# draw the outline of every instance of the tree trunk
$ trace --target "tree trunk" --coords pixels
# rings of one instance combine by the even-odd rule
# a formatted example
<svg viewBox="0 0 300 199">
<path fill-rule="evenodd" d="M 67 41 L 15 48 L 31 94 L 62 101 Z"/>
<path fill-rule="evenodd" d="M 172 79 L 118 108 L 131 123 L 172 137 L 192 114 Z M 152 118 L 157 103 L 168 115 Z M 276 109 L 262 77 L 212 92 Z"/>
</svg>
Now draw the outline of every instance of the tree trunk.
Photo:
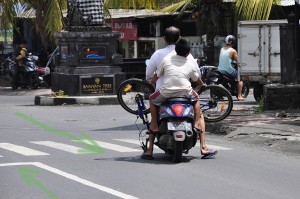
<svg viewBox="0 0 300 199">
<path fill-rule="evenodd" d="M 47 49 L 49 44 L 49 36 L 47 32 L 46 31 L 44 20 L 44 13 L 45 13 L 43 9 L 44 6 L 40 3 L 37 3 L 35 7 L 36 7 L 36 17 L 37 31 L 41 38 L 42 42 L 43 45 L 45 49 Z"/>
<path fill-rule="evenodd" d="M 211 12 L 207 12 L 207 20 L 206 24 L 207 36 L 207 45 L 206 49 L 207 59 L 207 63 L 210 65 L 214 65 L 214 36 L 213 23 L 210 15 L 209 13 Z"/>
</svg>

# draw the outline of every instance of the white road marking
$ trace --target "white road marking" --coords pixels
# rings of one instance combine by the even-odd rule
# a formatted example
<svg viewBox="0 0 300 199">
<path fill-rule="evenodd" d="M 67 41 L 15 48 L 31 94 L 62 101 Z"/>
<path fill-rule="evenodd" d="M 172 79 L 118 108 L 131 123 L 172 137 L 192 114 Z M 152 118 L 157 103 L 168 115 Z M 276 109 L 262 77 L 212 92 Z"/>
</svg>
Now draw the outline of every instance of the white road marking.
<svg viewBox="0 0 300 199">
<path fill-rule="evenodd" d="M 226 150 L 232 150 L 234 149 L 230 148 L 214 145 L 208 145 L 206 146 L 210 149 L 221 150 L 219 151 Z"/>
<path fill-rule="evenodd" d="M 112 139 L 114 140 L 128 143 L 140 145 L 140 142 L 138 140 L 132 139 Z M 231 150 L 233 149 L 225 147 L 214 145 L 207 145 L 208 148 L 210 148 L 218 150 Z M 199 148 L 199 144 L 197 144 L 198 149 Z M 154 147 L 158 148 L 157 146 Z"/>
<path fill-rule="evenodd" d="M 141 145 L 139 140 L 131 139 L 112 139 L 114 140 L 128 143 L 135 144 L 140 146 Z M 158 149 L 160 148 L 155 145 L 154 146 L 154 147 L 154 148 Z"/>
<path fill-rule="evenodd" d="M 8 143 L 0 143 L 0 148 L 1 148 L 21 154 L 27 156 L 35 156 L 50 155 L 50 154 L 39 151 L 25 147 L 12 144 Z"/>
<path fill-rule="evenodd" d="M 75 146 L 74 146 L 61 143 L 54 142 L 50 141 L 32 141 L 34 142 L 30 142 L 32 143 L 40 145 L 46 146 L 57 149 L 68 152 L 75 154 L 81 154 L 78 151 L 83 149 Z"/>
<path fill-rule="evenodd" d="M 0 157 L 4 157 L 2 156 L 0 155 Z"/>
<path fill-rule="evenodd" d="M 116 151 L 121 152 L 141 152 L 141 150 L 129 148 L 130 147 L 126 147 L 118 145 L 105 142 L 95 140 L 96 143 L 101 147 L 107 149 Z M 89 140 L 82 140 L 88 144 L 91 144 L 87 141 Z"/>
<path fill-rule="evenodd" d="M 99 190 L 110 194 L 124 199 L 138 199 L 138 198 L 131 195 L 126 194 L 108 187 L 107 187 L 93 183 L 93 182 L 80 178 L 79 177 L 74 175 L 55 168 L 53 167 L 51 167 L 39 162 L 21 162 L 17 163 L 10 163 L 0 164 L 0 167 L 13 166 L 17 166 L 32 165 L 56 174 L 77 182 L 82 184 Z"/>
</svg>

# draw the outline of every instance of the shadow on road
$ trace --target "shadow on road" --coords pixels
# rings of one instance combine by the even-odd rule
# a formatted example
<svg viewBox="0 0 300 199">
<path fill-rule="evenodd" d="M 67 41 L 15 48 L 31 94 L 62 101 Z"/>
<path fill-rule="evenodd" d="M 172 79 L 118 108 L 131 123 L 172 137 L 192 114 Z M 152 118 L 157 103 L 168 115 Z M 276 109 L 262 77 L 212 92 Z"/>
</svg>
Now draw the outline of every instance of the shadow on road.
<svg viewBox="0 0 300 199">
<path fill-rule="evenodd" d="M 118 161 L 122 161 L 129 162 L 138 163 L 145 164 L 143 163 L 150 164 L 154 164 L 159 165 L 157 164 L 171 165 L 175 164 L 172 160 L 172 156 L 165 155 L 164 153 L 156 153 L 153 155 L 154 159 L 152 160 L 145 160 L 140 157 L 140 155 L 137 156 L 121 157 L 114 158 L 113 160 Z M 184 156 L 182 157 L 182 161 L 180 164 L 188 163 L 193 160 L 196 159 L 201 159 L 201 157 L 188 156 Z M 98 158 L 93 160 L 101 160 L 101 161 L 110 159 L 112 158 L 105 159 L 107 158 Z"/>
</svg>

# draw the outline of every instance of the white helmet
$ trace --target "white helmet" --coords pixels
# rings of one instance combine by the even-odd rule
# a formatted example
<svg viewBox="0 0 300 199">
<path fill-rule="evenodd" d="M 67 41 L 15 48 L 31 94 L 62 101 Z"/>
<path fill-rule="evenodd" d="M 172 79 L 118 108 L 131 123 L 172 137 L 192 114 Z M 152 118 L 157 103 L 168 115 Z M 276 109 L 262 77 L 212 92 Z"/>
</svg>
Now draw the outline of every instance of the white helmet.
<svg viewBox="0 0 300 199">
<path fill-rule="evenodd" d="M 235 45 L 236 39 L 233 35 L 229 35 L 225 38 L 225 42 L 226 44 Z"/>
</svg>

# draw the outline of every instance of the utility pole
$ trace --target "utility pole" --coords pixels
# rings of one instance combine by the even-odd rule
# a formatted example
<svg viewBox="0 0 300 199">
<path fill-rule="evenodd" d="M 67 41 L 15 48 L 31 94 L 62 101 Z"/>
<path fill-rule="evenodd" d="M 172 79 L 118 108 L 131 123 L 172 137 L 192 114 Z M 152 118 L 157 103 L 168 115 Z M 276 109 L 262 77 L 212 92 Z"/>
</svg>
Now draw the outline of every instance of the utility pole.
<svg viewBox="0 0 300 199">
<path fill-rule="evenodd" d="M 300 38 L 299 23 L 299 17 L 300 13 L 299 12 L 300 0 L 295 0 L 295 38 L 296 42 L 295 51 L 296 49 L 295 56 L 295 64 L 297 76 L 297 83 L 300 83 L 300 46 L 299 41 L 300 43 Z"/>
</svg>

